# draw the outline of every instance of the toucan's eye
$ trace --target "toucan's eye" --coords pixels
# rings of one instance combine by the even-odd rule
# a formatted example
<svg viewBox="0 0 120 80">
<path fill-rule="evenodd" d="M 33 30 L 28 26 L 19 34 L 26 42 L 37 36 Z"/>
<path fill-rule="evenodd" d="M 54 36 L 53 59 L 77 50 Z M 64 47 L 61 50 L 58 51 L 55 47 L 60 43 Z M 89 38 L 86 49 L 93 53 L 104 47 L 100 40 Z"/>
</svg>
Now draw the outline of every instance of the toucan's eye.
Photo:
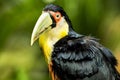
<svg viewBox="0 0 120 80">
<path fill-rule="evenodd" d="M 59 18 L 61 16 L 58 14 L 56 14 L 56 17 Z"/>
<path fill-rule="evenodd" d="M 58 19 L 62 16 L 61 15 L 58 11 L 56 14 L 56 19 Z"/>
<path fill-rule="evenodd" d="M 59 22 L 60 21 L 62 16 L 60 12 L 56 12 L 50 11 L 50 13 L 53 17 L 56 22 Z"/>
</svg>

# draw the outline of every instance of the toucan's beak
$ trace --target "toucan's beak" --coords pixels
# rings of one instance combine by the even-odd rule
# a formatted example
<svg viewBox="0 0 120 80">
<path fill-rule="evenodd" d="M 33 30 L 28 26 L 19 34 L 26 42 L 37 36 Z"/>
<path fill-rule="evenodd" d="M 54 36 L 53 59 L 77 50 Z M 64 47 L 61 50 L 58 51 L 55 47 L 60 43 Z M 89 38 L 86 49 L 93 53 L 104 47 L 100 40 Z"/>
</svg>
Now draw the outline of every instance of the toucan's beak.
<svg viewBox="0 0 120 80">
<path fill-rule="evenodd" d="M 42 13 L 42 14 L 39 18 L 33 30 L 31 38 L 31 47 L 35 41 L 39 38 L 40 34 L 46 30 L 46 29 L 50 27 L 51 24 L 52 26 L 52 20 L 49 13 L 47 12 L 46 12 Z"/>
</svg>

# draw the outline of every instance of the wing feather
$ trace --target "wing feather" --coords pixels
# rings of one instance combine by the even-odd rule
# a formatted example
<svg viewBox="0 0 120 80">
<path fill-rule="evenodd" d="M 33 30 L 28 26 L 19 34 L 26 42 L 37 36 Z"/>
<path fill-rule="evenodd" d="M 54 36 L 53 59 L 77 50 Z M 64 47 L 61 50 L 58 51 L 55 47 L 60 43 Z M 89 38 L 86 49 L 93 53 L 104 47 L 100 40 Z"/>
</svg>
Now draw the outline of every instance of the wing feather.
<svg viewBox="0 0 120 80">
<path fill-rule="evenodd" d="M 51 57 L 52 57 L 52 62 L 53 64 L 52 69 L 53 69 L 55 74 L 62 80 L 120 80 L 119 75 L 120 74 L 116 71 L 115 67 L 117 64 L 117 62 L 115 58 L 109 50 L 101 45 L 97 42 L 97 39 L 90 37 L 80 37 L 78 38 L 67 36 L 66 37 L 57 42 L 54 46 L 54 50 Z"/>
</svg>

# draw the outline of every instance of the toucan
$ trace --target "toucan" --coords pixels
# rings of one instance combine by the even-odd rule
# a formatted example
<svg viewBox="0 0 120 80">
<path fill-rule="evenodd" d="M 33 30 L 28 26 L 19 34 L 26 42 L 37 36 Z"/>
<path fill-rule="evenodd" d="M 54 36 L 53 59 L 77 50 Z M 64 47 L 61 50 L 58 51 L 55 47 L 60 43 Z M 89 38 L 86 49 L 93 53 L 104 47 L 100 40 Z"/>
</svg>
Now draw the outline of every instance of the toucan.
<svg viewBox="0 0 120 80">
<path fill-rule="evenodd" d="M 52 80 L 120 80 L 120 75 L 116 68 L 117 64 L 117 60 L 116 59 L 110 50 L 99 43 L 98 39 L 95 38 L 90 36 L 86 36 L 81 34 L 79 34 L 73 29 L 72 24 L 68 16 L 61 6 L 60 8 L 60 6 L 53 4 L 50 4 L 46 5 L 42 12 L 42 13 L 37 22 L 33 30 L 31 38 L 31 46 L 39 37 L 39 44 L 44 54 L 46 61 L 48 65 L 49 72 L 50 72 Z"/>
</svg>

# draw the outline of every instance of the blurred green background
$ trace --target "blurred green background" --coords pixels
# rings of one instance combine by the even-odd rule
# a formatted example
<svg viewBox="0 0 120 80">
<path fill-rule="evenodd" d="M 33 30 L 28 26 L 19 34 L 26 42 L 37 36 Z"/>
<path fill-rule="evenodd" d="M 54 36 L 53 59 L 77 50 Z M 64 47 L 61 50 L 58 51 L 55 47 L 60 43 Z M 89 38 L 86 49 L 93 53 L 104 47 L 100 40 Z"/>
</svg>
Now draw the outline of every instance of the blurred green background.
<svg viewBox="0 0 120 80">
<path fill-rule="evenodd" d="M 31 48 L 30 43 L 30 41 L 32 30 L 37 20 L 40 15 L 42 10 L 47 4 L 52 3 L 62 6 L 70 18 L 73 24 L 74 29 L 79 33 L 86 35 L 90 35 L 99 39 L 100 39 L 100 43 L 112 50 L 113 53 L 114 51 L 114 55 L 119 59 L 120 55 L 120 0 L 0 0 L 0 80 L 50 80 L 50 76 L 47 67 L 47 65 L 39 47 L 38 42 L 36 42 Z"/>
</svg>

